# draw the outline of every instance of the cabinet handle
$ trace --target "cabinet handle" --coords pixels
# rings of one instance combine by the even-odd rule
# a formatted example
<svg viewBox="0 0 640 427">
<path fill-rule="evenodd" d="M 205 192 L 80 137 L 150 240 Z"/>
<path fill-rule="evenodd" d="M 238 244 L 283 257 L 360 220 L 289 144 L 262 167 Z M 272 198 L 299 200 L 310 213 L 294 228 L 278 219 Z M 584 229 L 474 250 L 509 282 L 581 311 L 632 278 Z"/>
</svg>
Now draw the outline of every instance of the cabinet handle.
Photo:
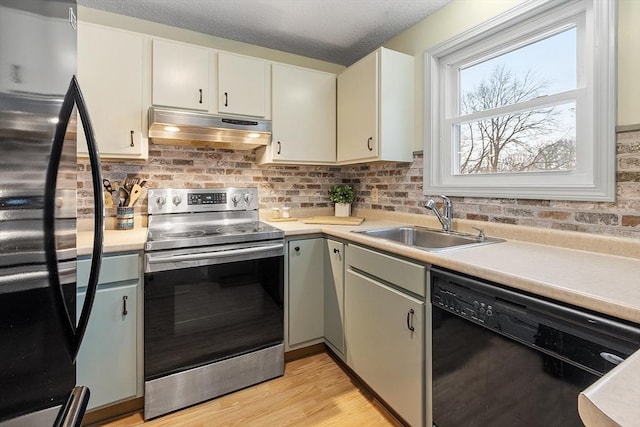
<svg viewBox="0 0 640 427">
<path fill-rule="evenodd" d="M 369 151 L 372 151 L 373 149 L 371 145 L 371 143 L 373 139 L 374 138 L 370 137 L 367 140 L 367 147 Z"/>
<path fill-rule="evenodd" d="M 281 154 L 281 142 L 279 141 L 277 141 L 278 148 L 277 150 L 277 154 Z"/>
<path fill-rule="evenodd" d="M 228 93 L 226 92 L 224 93 L 225 99 L 225 101 L 224 106 L 227 107 L 228 107 Z"/>
<path fill-rule="evenodd" d="M 413 325 L 413 320 L 414 310 L 412 309 L 411 308 L 407 314 L 407 328 L 411 331 L 413 332 L 415 329 Z"/>
<path fill-rule="evenodd" d="M 203 102 L 203 93 L 202 89 L 199 89 L 199 103 L 202 104 Z"/>
<path fill-rule="evenodd" d="M 128 313 L 127 309 L 127 305 L 126 305 L 128 297 L 127 296 L 123 296 L 123 305 L 122 316 L 126 316 Z"/>
<path fill-rule="evenodd" d="M 130 145 L 131 147 L 135 147 L 134 140 L 134 130 L 131 130 L 130 133 Z"/>
</svg>

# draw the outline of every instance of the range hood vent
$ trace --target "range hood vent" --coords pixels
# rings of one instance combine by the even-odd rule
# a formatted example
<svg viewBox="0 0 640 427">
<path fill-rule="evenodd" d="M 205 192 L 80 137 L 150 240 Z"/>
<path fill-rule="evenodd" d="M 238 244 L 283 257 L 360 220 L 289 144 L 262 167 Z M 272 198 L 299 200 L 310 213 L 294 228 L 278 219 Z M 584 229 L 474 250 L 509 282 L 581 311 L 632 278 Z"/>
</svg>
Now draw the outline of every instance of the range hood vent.
<svg viewBox="0 0 640 427">
<path fill-rule="evenodd" d="M 265 146 L 270 142 L 272 125 L 269 120 L 223 116 L 197 112 L 149 107 L 149 137 L 152 143 L 159 144 L 207 146 L 240 150 L 250 150 L 261 146 Z"/>
</svg>

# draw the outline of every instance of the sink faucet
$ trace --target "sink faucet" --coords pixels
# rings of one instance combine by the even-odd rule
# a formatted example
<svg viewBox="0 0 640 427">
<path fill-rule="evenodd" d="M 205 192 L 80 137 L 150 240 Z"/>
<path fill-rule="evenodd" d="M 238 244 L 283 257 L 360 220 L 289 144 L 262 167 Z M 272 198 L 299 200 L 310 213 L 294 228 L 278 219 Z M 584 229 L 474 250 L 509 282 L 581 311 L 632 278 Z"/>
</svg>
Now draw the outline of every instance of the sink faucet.
<svg viewBox="0 0 640 427">
<path fill-rule="evenodd" d="M 451 200 L 445 195 L 439 196 L 443 199 L 444 203 L 443 211 L 442 214 L 438 208 L 437 208 L 434 200 L 430 199 L 426 202 L 424 206 L 428 209 L 432 210 L 440 222 L 444 231 L 451 231 L 452 226 L 453 214 L 453 209 Z"/>
</svg>

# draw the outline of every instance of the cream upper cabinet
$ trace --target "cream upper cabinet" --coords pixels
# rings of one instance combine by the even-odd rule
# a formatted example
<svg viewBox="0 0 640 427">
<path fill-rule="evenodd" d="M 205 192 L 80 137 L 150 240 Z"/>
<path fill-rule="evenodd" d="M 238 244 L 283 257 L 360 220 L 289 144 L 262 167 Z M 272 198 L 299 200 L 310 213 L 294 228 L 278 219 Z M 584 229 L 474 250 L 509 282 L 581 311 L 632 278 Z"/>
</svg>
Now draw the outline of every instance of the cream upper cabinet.
<svg viewBox="0 0 640 427">
<path fill-rule="evenodd" d="M 219 52 L 217 56 L 218 70 L 218 113 L 223 114 L 234 114 L 246 116 L 268 117 L 268 101 L 270 64 L 262 60 L 228 53 Z"/>
<path fill-rule="evenodd" d="M 272 141 L 270 145 L 259 149 L 257 156 L 259 163 L 291 163 L 332 164 L 336 162 L 336 78 L 335 74 L 281 64 L 272 64 Z"/>
<path fill-rule="evenodd" d="M 174 107 L 197 110 L 207 111 L 209 107 L 210 80 L 210 50 L 202 47 L 161 40 L 153 40 L 152 57 L 152 105 Z"/>
<path fill-rule="evenodd" d="M 145 82 L 143 71 L 143 48 L 145 41 L 142 35 L 83 22 L 78 22 L 78 78 L 88 110 L 101 157 L 114 158 L 146 159 L 148 155 L 148 140 L 143 129 L 144 116 L 143 105 L 143 97 Z M 78 155 L 87 156 L 87 145 L 79 122 L 78 127 Z"/>
<path fill-rule="evenodd" d="M 383 48 L 379 49 L 354 64 L 338 75 L 337 102 L 337 162 L 342 163 L 355 163 L 369 161 L 412 161 L 412 152 L 414 132 L 414 60 L 412 56 Z"/>
</svg>

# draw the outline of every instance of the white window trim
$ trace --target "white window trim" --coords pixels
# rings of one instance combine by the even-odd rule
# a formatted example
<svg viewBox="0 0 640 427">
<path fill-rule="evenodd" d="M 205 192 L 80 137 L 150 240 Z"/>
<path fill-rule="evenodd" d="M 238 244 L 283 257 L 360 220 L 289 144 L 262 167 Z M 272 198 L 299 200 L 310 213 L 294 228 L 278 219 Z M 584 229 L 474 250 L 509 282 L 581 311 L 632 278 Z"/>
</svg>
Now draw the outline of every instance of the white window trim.
<svg viewBox="0 0 640 427">
<path fill-rule="evenodd" d="M 425 103 L 424 180 L 423 191 L 424 195 L 443 194 L 458 196 L 595 201 L 615 201 L 616 87 L 616 2 L 611 0 L 532 0 L 526 1 L 510 10 L 443 43 L 425 52 Z M 586 10 L 587 27 L 592 26 L 593 30 L 587 32 L 586 56 L 593 56 L 584 63 L 593 65 L 579 73 L 578 81 L 592 79 L 591 90 L 578 91 L 577 97 L 587 97 L 593 107 L 587 117 L 594 117 L 586 124 L 576 123 L 577 140 L 592 137 L 592 143 L 585 146 L 578 143 L 577 171 L 537 173 L 458 175 L 453 175 L 453 147 L 443 143 L 445 129 L 443 124 L 447 123 L 447 105 L 445 99 L 456 99 L 457 95 L 443 92 L 444 67 L 439 60 L 454 54 L 459 50 L 505 32 L 514 31 L 526 21 L 543 19 L 557 23 L 570 18 L 582 10 Z"/>
</svg>

